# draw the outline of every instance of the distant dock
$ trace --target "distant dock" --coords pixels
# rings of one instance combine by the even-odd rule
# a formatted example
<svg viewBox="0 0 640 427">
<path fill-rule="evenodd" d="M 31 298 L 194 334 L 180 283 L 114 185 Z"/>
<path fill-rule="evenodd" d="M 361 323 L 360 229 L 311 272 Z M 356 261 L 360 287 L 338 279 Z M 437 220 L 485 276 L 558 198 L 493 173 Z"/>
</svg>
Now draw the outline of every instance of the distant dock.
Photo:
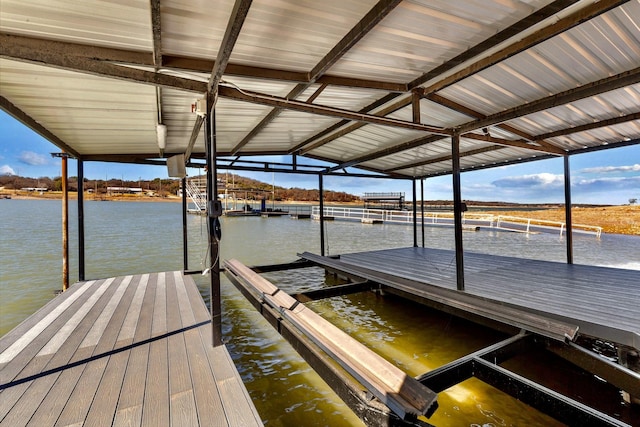
<svg viewBox="0 0 640 427">
<path fill-rule="evenodd" d="M 13 427 L 26 425 L 49 426 L 59 425 L 134 426 L 259 426 L 263 425 L 225 346 L 212 347 L 210 315 L 192 278 L 179 272 L 164 272 L 81 282 L 71 287 L 0 339 L 0 424 Z"/>
</svg>

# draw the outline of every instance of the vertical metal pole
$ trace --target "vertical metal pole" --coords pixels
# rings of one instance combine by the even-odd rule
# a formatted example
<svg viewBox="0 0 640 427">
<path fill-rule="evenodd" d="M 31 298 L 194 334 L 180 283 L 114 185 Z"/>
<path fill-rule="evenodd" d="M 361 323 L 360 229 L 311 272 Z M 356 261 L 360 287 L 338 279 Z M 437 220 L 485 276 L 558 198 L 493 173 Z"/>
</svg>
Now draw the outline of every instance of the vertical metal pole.
<svg viewBox="0 0 640 427">
<path fill-rule="evenodd" d="M 566 240 L 567 264 L 573 264 L 573 250 L 572 227 L 572 212 L 571 189 L 569 155 L 564 155 L 564 181 L 565 203 L 565 212 L 566 234 Z"/>
<path fill-rule="evenodd" d="M 422 246 L 424 249 L 425 245 L 425 236 L 424 209 L 424 179 L 421 179 L 421 228 Z"/>
<path fill-rule="evenodd" d="M 210 305 L 212 325 L 212 343 L 214 347 L 222 345 L 220 273 L 219 262 L 219 243 L 216 234 L 216 229 L 219 224 L 218 212 L 214 212 L 214 206 L 218 199 L 217 190 L 216 139 L 216 125 L 215 110 L 208 105 L 207 108 L 208 113 L 206 117 L 205 126 L 205 139 L 207 162 L 207 218 L 209 237 L 210 259 Z"/>
<path fill-rule="evenodd" d="M 69 259 L 68 236 L 68 185 L 67 178 L 68 174 L 67 165 L 67 155 L 63 154 L 61 157 L 61 170 L 62 192 L 62 254 L 63 258 L 62 273 L 62 287 L 63 291 L 67 290 L 69 286 Z"/>
<path fill-rule="evenodd" d="M 462 223 L 462 209 L 461 184 L 460 173 L 461 175 L 460 154 L 459 150 L 460 146 L 460 137 L 458 133 L 454 133 L 452 137 L 452 158 L 453 168 L 452 172 L 453 180 L 454 212 L 455 244 L 456 271 L 457 287 L 458 291 L 464 291 L 464 271 L 463 248 Z"/>
<path fill-rule="evenodd" d="M 85 281 L 85 241 L 84 218 L 84 172 L 83 161 L 78 157 L 77 162 L 78 188 L 78 196 L 77 198 L 78 206 L 78 271 L 79 281 Z"/>
<path fill-rule="evenodd" d="M 188 271 L 188 239 L 187 216 L 187 205 L 186 178 L 182 178 L 181 182 L 182 188 L 182 215 L 183 237 L 183 265 L 184 271 Z"/>
<path fill-rule="evenodd" d="M 319 217 L 320 225 L 320 232 L 321 252 L 321 256 L 325 256 L 325 242 L 324 219 L 324 204 L 323 181 L 323 176 L 320 172 L 319 177 L 319 203 L 320 219 Z"/>
<path fill-rule="evenodd" d="M 413 239 L 414 241 L 413 246 L 418 248 L 417 231 L 417 186 L 415 178 L 412 181 L 412 189 L 413 205 L 412 209 L 413 219 Z"/>
</svg>

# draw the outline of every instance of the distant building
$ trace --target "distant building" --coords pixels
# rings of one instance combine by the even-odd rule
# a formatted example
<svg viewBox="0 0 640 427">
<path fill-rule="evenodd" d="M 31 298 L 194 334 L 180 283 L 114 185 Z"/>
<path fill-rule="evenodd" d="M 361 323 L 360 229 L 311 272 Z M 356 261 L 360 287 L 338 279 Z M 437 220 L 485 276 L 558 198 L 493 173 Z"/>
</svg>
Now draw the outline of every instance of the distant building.
<svg viewBox="0 0 640 427">
<path fill-rule="evenodd" d="M 20 189 L 21 191 L 34 192 L 43 192 L 48 191 L 48 188 L 44 187 L 24 187 Z"/>
<path fill-rule="evenodd" d="M 143 193 L 143 189 L 139 187 L 107 187 L 107 192 L 111 194 L 141 194 Z"/>
</svg>

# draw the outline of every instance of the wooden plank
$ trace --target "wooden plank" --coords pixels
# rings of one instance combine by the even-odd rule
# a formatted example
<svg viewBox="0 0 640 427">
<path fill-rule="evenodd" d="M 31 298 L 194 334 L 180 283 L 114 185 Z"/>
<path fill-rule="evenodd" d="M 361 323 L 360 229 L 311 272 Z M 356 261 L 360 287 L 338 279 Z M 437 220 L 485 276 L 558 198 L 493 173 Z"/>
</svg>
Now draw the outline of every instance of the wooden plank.
<svg viewBox="0 0 640 427">
<path fill-rule="evenodd" d="M 113 426 L 123 426 L 140 425 L 142 421 L 142 411 L 148 361 L 149 343 L 133 347 L 130 352 L 125 375 L 117 405 Z M 137 321 L 136 332 L 131 342 L 140 342 L 150 338 L 151 332 L 154 302 L 156 293 L 155 289 L 157 281 L 155 275 L 150 275 L 146 283 L 146 289 Z"/>
<path fill-rule="evenodd" d="M 338 362 L 345 369 L 366 387 L 376 397 L 402 418 L 426 413 L 431 409 L 436 399 L 436 394 L 383 358 L 354 339 L 344 332 L 304 306 L 298 305 L 294 298 L 288 297 L 296 303 L 284 308 L 275 298 L 284 291 L 277 290 L 272 296 L 264 294 L 264 300 L 268 302 L 275 308 L 282 308 L 281 312 L 284 317 L 295 325 L 307 336 Z M 237 261 L 232 261 L 228 272 L 234 274 L 236 278 L 246 285 L 259 289 L 263 287 L 266 279 L 260 278 L 260 283 L 254 283 L 256 278 L 252 271 Z"/>
<path fill-rule="evenodd" d="M 129 350 L 116 353 L 110 356 L 103 376 L 96 392 L 95 397 L 84 422 L 84 427 L 99 427 L 107 423 L 111 423 L 115 415 L 118 399 L 122 385 L 130 352 Z M 122 342 L 119 340 L 125 320 L 131 311 L 135 300 L 135 296 L 140 290 L 139 284 L 140 276 L 130 279 L 129 285 L 111 321 L 108 325 L 109 328 L 119 328 L 118 335 L 115 339 L 115 344 L 114 348 L 121 348 Z"/>
<path fill-rule="evenodd" d="M 250 426 L 262 426 L 263 424 L 255 408 L 229 353 L 225 346 L 218 346 L 209 350 L 209 359 L 210 363 L 222 401 L 225 416 L 229 426 L 247 427 Z"/>
<path fill-rule="evenodd" d="M 21 336 L 11 343 L 0 355 L 0 364 L 4 365 L 14 359 L 19 354 L 30 344 L 48 327 L 56 320 L 60 318 L 65 311 L 88 290 L 91 289 L 89 282 L 79 289 L 68 298 L 61 301 L 59 305 L 50 307 L 51 311 L 46 314 L 42 319 L 30 328 Z M 3 366 L 0 378 L 0 382 L 4 383 L 7 382 L 5 367 Z"/>
<path fill-rule="evenodd" d="M 113 300 L 122 298 L 122 294 L 118 295 L 122 290 L 122 293 L 131 282 L 131 278 L 125 277 L 98 319 L 93 324 L 100 328 L 104 326 L 103 333 L 95 337 L 91 335 L 91 330 L 85 342 L 90 343 L 97 339 L 95 347 L 91 346 L 80 347 L 79 352 L 91 349 L 92 355 L 97 358 L 87 363 L 70 396 L 68 401 L 58 419 L 57 424 L 62 425 L 70 425 L 85 422 L 104 375 L 105 370 L 110 359 L 106 354 L 110 353 L 114 348 L 128 308 L 127 303 L 115 307 L 110 305 Z M 109 317 L 104 325 L 99 322 L 105 312 Z M 110 415 L 114 413 L 115 408 L 109 410 Z M 120 390 L 119 383 L 114 391 Z M 98 406 L 102 402 L 96 402 Z"/>
<path fill-rule="evenodd" d="M 154 427 L 159 426 L 166 426 L 170 424 L 169 411 L 170 404 L 169 393 L 169 380 L 168 376 L 169 370 L 167 339 L 151 342 L 149 350 L 149 358 L 144 396 L 142 426 Z"/>
<path fill-rule="evenodd" d="M 32 328 L 47 316 L 55 309 L 61 305 L 67 304 L 66 300 L 70 298 L 76 299 L 81 295 L 76 295 L 77 292 L 84 292 L 88 289 L 84 287 L 96 281 L 90 281 L 88 282 L 78 283 L 70 286 L 68 290 L 51 299 L 42 307 L 6 334 L 0 338 L 0 353 L 2 353 L 18 339 L 22 337 Z"/>
<path fill-rule="evenodd" d="M 76 324 L 75 329 L 67 336 L 66 343 L 54 353 L 44 352 L 41 357 L 51 358 L 44 371 L 54 370 L 51 374 L 39 377 L 34 381 L 14 409 L 21 407 L 29 407 L 29 417 L 23 412 L 19 418 L 24 421 L 29 419 L 29 425 L 53 425 L 66 404 L 81 372 L 85 368 L 81 365 L 68 368 L 65 367 L 81 361 L 92 355 L 92 349 L 79 350 L 79 345 L 86 335 L 114 292 L 116 288 L 107 286 L 114 280 L 105 280 L 101 284 L 97 283 L 90 297 L 84 302 L 92 308 L 87 311 L 83 310 L 84 305 L 79 307 L 65 325 Z M 91 300 L 98 295 L 105 297 L 95 301 Z M 81 316 L 85 321 L 78 323 L 76 319 Z M 67 368 L 63 371 L 54 371 L 61 367 Z M 11 423 L 8 416 L 5 420 Z M 104 293 L 99 292 L 104 289 Z"/>
<path fill-rule="evenodd" d="M 212 335 L 210 328 L 202 327 L 200 328 L 187 330 L 184 334 L 189 363 L 190 372 L 193 384 L 193 388 L 200 424 L 215 427 L 227 427 L 223 406 L 218 393 L 214 386 L 215 382 L 209 363 L 204 342 L 203 337 Z"/>
</svg>

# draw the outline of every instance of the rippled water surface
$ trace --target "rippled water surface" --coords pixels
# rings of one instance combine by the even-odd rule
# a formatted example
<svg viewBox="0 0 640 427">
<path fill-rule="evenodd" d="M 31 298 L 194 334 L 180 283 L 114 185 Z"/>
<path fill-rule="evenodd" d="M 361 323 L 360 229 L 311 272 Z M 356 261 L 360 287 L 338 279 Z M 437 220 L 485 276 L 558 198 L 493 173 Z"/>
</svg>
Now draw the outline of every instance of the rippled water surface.
<svg viewBox="0 0 640 427">
<path fill-rule="evenodd" d="M 227 280 L 223 278 L 224 333 L 226 342 L 259 412 L 268 426 L 351 426 L 362 424 L 320 378 L 272 328 Z M 406 301 L 366 292 L 309 303 L 311 308 L 412 375 L 417 375 L 505 338 L 496 332 Z M 182 248 L 181 205 L 177 203 L 91 202 L 85 204 L 86 252 L 86 278 L 97 278 L 156 271 L 182 270 Z M 4 334 L 47 302 L 61 283 L 61 205 L 59 201 L 19 200 L 0 200 L 0 245 L 1 285 L 0 335 Z M 245 218 L 223 218 L 222 259 L 237 258 L 249 265 L 294 261 L 297 253 L 305 251 L 320 253 L 319 225 L 316 221 L 249 217 Z M 473 378 L 438 395 L 440 407 L 429 421 L 440 426 L 491 426 L 556 425 L 555 421 Z M 488 231 L 464 233 L 464 250 L 563 262 L 566 255 L 563 237 L 547 234 L 530 235 Z M 326 227 L 327 249 L 330 254 L 409 246 L 413 244 L 412 227 L 402 225 L 367 225 L 345 222 L 327 222 Z M 574 235 L 574 259 L 576 263 L 640 268 L 640 237 L 605 235 L 600 239 L 590 236 Z M 325 286 L 325 274 L 320 268 L 267 274 L 268 278 L 289 292 L 298 292 Z M 206 268 L 206 226 L 203 217 L 188 216 L 190 269 Z M 453 249 L 453 230 L 448 228 L 425 228 L 425 238 L 427 247 Z M 70 243 L 72 282 L 77 280 L 77 250 L 75 205 L 72 201 Z M 208 302 L 208 278 L 196 275 L 203 296 Z"/>
</svg>

